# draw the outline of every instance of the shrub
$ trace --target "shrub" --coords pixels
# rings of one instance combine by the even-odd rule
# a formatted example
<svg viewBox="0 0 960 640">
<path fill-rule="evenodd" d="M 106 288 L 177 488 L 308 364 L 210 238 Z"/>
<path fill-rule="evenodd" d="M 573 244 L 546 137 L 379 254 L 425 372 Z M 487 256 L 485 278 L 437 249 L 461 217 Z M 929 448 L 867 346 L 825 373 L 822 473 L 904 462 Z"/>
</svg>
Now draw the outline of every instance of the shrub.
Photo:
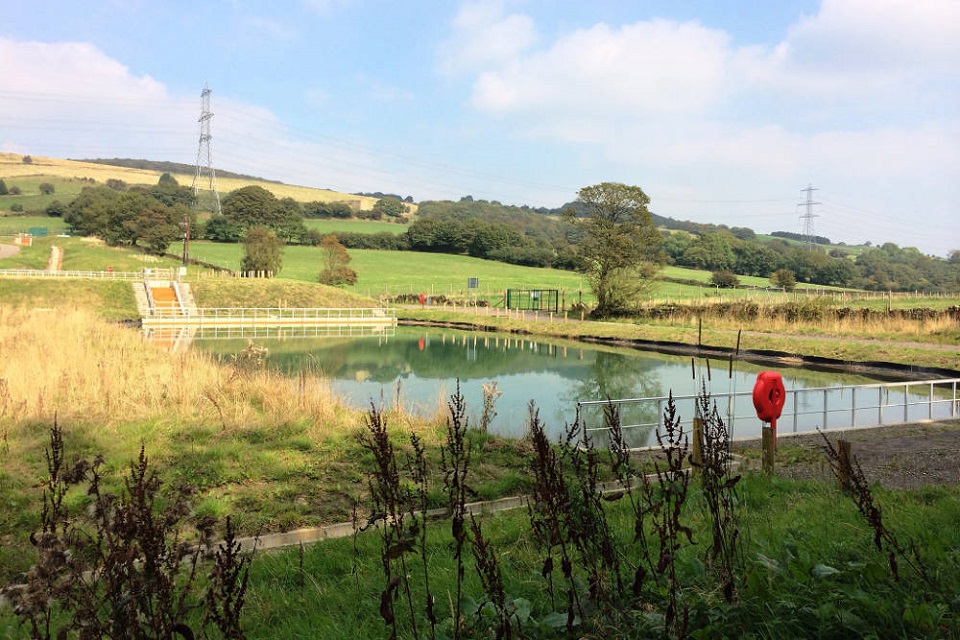
<svg viewBox="0 0 960 640">
<path fill-rule="evenodd" d="M 67 206 L 59 200 L 54 200 L 45 208 L 45 212 L 47 216 L 52 217 L 60 217 L 62 218 L 67 209 Z"/>
<path fill-rule="evenodd" d="M 208 627 L 218 627 L 222 638 L 245 638 L 239 622 L 245 596 L 250 555 L 242 555 L 228 518 L 225 540 L 218 548 L 205 595 L 195 592 L 202 553 L 211 548 L 212 522 L 199 522 L 200 544 L 188 545 L 179 534 L 189 510 L 187 490 L 168 491 L 149 465 L 143 447 L 137 461 L 131 464 L 120 495 L 108 493 L 103 485 L 103 458 L 77 460 L 71 467 L 66 461 L 62 431 L 55 421 L 50 433 L 50 446 L 46 451 L 49 478 L 44 484 L 40 531 L 30 538 L 38 549 L 39 561 L 28 573 L 26 583 L 4 590 L 15 604 L 14 612 L 31 638 L 138 638 L 209 637 Z M 71 488 L 84 486 L 91 505 L 85 512 L 69 513 L 67 495 Z M 202 608 L 201 622 L 189 626 L 192 609 Z"/>
<path fill-rule="evenodd" d="M 780 269 L 770 274 L 770 282 L 776 287 L 782 288 L 786 291 L 793 291 L 796 287 L 797 282 L 794 273 L 788 269 Z"/>
<path fill-rule="evenodd" d="M 41 194 L 46 195 L 52 195 L 55 191 L 55 186 L 51 183 L 47 182 L 39 183 L 39 190 Z"/>
<path fill-rule="evenodd" d="M 720 288 L 734 288 L 740 285 L 739 280 L 736 274 L 728 270 L 721 270 L 717 271 L 714 271 L 711 276 L 711 284 Z"/>
</svg>

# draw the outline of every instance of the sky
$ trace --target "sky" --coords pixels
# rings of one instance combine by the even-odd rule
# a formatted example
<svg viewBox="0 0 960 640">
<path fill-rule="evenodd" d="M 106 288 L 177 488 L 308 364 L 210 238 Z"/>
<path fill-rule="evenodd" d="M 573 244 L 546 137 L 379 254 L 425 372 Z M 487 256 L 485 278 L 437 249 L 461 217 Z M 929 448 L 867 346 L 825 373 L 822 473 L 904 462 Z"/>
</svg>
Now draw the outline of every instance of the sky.
<svg viewBox="0 0 960 640">
<path fill-rule="evenodd" d="M 203 87 L 211 88 L 211 150 L 214 168 L 344 192 L 385 192 L 421 200 L 473 197 L 507 204 L 555 207 L 574 200 L 580 188 L 606 181 L 642 186 L 656 214 L 699 222 L 803 233 L 812 220 L 814 234 L 850 244 L 891 242 L 943 257 L 960 244 L 960 0 L 274 0 L 270 2 L 247 0 L 33 0 L 6 5 L 0 23 L 0 151 L 64 158 L 139 158 L 197 163 Z"/>
</svg>

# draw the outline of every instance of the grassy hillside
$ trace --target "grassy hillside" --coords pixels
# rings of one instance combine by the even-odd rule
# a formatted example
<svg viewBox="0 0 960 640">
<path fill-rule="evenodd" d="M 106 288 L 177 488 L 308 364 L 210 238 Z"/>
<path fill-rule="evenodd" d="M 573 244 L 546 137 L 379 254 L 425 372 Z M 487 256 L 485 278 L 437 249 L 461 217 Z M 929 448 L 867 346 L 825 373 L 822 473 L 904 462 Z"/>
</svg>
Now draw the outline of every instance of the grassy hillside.
<svg viewBox="0 0 960 640">
<path fill-rule="evenodd" d="M 0 196 L 0 215 L 9 211 L 12 204 L 21 203 L 26 211 L 41 211 L 55 198 L 67 203 L 86 185 L 90 185 L 92 181 L 102 185 L 108 180 L 121 180 L 131 185 L 155 185 L 163 172 L 158 171 L 33 156 L 30 164 L 22 163 L 23 156 L 18 154 L 0 153 L 0 176 L 9 187 L 18 186 L 23 192 L 21 196 Z M 372 209 L 378 198 L 341 193 L 329 190 L 242 178 L 218 178 L 218 187 L 221 195 L 244 186 L 255 185 L 261 186 L 271 192 L 278 198 L 290 197 L 300 202 L 320 201 L 324 202 L 345 201 L 364 210 Z M 48 196 L 40 196 L 37 186 L 42 182 L 49 182 L 55 186 L 55 194 Z M 194 176 L 190 174 L 174 174 L 175 179 L 183 186 L 192 185 Z"/>
<path fill-rule="evenodd" d="M 558 289 L 565 292 L 567 304 L 578 301 L 581 290 L 583 302 L 592 303 L 593 299 L 587 279 L 575 272 L 519 266 L 469 257 L 444 254 L 366 250 L 350 250 L 351 266 L 359 275 L 357 284 L 349 289 L 364 295 L 375 297 L 381 294 L 416 293 L 423 291 L 429 295 L 467 295 L 467 278 L 478 277 L 480 287 L 478 293 L 484 297 L 497 297 L 507 288 L 540 289 Z M 664 281 L 655 282 L 651 294 L 654 298 L 685 300 L 709 298 L 731 299 L 757 296 L 756 292 L 748 290 L 718 290 L 709 284 L 711 272 L 677 267 L 666 267 L 660 276 L 686 281 L 681 283 Z M 317 247 L 288 246 L 284 250 L 283 267 L 279 278 L 315 282 L 321 268 L 321 254 Z M 191 254 L 194 258 L 231 269 L 238 269 L 242 254 L 242 246 L 235 244 L 196 242 L 191 245 Z M 770 284 L 766 279 L 743 277 L 740 282 L 747 286 L 765 287 Z M 800 288 L 824 288 L 800 284 Z"/>
</svg>

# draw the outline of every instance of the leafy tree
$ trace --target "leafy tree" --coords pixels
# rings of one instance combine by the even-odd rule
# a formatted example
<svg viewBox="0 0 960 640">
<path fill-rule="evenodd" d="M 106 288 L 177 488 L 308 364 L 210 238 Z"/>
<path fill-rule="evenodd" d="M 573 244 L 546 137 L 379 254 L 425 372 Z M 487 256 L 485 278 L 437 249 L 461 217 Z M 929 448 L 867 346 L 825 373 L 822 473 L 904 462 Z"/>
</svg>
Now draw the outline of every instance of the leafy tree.
<svg viewBox="0 0 960 640">
<path fill-rule="evenodd" d="M 740 285 L 739 279 L 736 274 L 728 270 L 722 270 L 718 271 L 714 271 L 711 275 L 711 284 L 720 288 L 734 288 Z"/>
<path fill-rule="evenodd" d="M 222 199 L 222 213 L 228 219 L 244 227 L 269 226 L 279 221 L 280 215 L 280 203 L 273 194 L 260 186 L 248 186 L 232 191 Z"/>
<path fill-rule="evenodd" d="M 244 241 L 244 256 L 241 262 L 241 271 L 246 272 L 262 271 L 275 274 L 280 271 L 282 264 L 282 256 L 283 242 L 272 229 L 265 226 L 254 226 L 247 229 Z"/>
<path fill-rule="evenodd" d="M 948 262 L 953 265 L 960 264 L 960 250 L 954 249 L 949 253 Z"/>
<path fill-rule="evenodd" d="M 767 245 L 754 242 L 741 242 L 734 246 L 735 263 L 734 270 L 737 274 L 761 277 L 766 277 L 771 273 L 779 268 L 781 264 L 781 255 Z"/>
<path fill-rule="evenodd" d="M 240 188 L 230 193 L 222 200 L 222 213 L 229 220 L 247 229 L 256 226 L 266 226 L 273 230 L 279 238 L 287 242 L 300 242 L 305 238 L 306 233 L 298 203 L 289 198 L 278 200 L 272 193 L 261 187 L 256 185 Z"/>
<path fill-rule="evenodd" d="M 148 205 L 132 219 L 125 222 L 125 226 L 131 235 L 131 243 L 142 246 L 152 253 L 161 254 L 166 252 L 170 244 L 182 237 L 184 215 L 191 216 L 192 212 L 181 205 L 177 207 L 168 207 L 159 202 Z"/>
<path fill-rule="evenodd" d="M 59 200 L 53 200 L 45 209 L 46 215 L 50 217 L 63 217 L 67 210 L 67 206 Z"/>
<path fill-rule="evenodd" d="M 336 234 L 329 234 L 323 238 L 320 244 L 320 249 L 322 253 L 324 267 L 319 276 L 319 282 L 331 286 L 351 285 L 357 282 L 357 273 L 348 266 L 351 259 L 346 249 L 338 240 Z"/>
<path fill-rule="evenodd" d="M 735 256 L 731 246 L 729 233 L 708 233 L 700 236 L 693 243 L 684 253 L 684 263 L 689 266 L 712 271 L 729 270 L 733 268 L 735 261 Z"/>
<path fill-rule="evenodd" d="M 55 186 L 51 183 L 47 182 L 43 182 L 38 185 L 39 192 L 43 195 L 52 195 L 55 191 Z"/>
<path fill-rule="evenodd" d="M 327 202 L 315 201 L 302 205 L 303 216 L 307 218 L 329 218 L 348 219 L 353 217 L 353 211 L 349 204 L 342 202 Z"/>
<path fill-rule="evenodd" d="M 107 187 L 85 187 L 81 192 L 67 207 L 63 220 L 71 226 L 76 234 L 87 236 L 94 235 L 102 237 L 110 223 L 112 209 L 121 197 L 120 193 Z"/>
<path fill-rule="evenodd" d="M 118 191 L 125 191 L 128 187 L 127 183 L 120 179 L 115 179 L 111 178 L 106 180 L 106 186 L 111 189 Z"/>
<path fill-rule="evenodd" d="M 15 195 L 19 196 L 22 192 L 20 187 L 15 185 L 9 188 L 9 194 L 11 195 Z"/>
<path fill-rule="evenodd" d="M 776 287 L 782 288 L 786 291 L 793 291 L 796 287 L 797 283 L 795 275 L 788 269 L 782 268 L 784 269 L 779 269 L 770 275 L 770 282 Z"/>
<path fill-rule="evenodd" d="M 32 164 L 33 162 L 32 156 L 28 155 L 26 155 L 22 157 L 22 163 L 25 164 Z"/>
<path fill-rule="evenodd" d="M 240 225 L 228 219 L 221 215 L 210 218 L 206 223 L 203 232 L 203 238 L 217 242 L 240 242 L 244 237 L 244 230 Z"/>
<path fill-rule="evenodd" d="M 7 186 L 5 182 L 1 177 L 0 180 L 0 196 L 8 195 L 9 191 Z"/>
<path fill-rule="evenodd" d="M 380 212 L 383 216 L 390 217 L 402 217 L 406 211 L 406 207 L 399 198 L 388 197 L 379 199 L 374 205 L 373 209 Z"/>
<path fill-rule="evenodd" d="M 160 177 L 158 181 L 158 185 L 163 186 L 174 187 L 178 187 L 179 185 L 178 181 L 168 172 L 164 172 Z"/>
<path fill-rule="evenodd" d="M 616 183 L 607 182 L 582 188 L 578 193 L 577 203 L 581 206 L 582 214 L 571 210 L 565 212 L 566 218 L 585 233 L 578 252 L 585 260 L 584 273 L 588 276 L 598 304 L 594 314 L 600 317 L 624 313 L 637 301 L 644 285 L 654 276 L 661 237 L 647 208 L 649 198 L 640 187 Z"/>
</svg>

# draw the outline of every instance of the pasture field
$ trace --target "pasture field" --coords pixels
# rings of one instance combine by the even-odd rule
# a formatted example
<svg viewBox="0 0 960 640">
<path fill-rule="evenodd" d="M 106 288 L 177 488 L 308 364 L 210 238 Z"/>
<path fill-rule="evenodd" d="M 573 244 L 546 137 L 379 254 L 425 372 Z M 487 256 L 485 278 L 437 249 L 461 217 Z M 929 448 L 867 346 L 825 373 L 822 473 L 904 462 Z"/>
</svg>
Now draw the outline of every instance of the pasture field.
<svg viewBox="0 0 960 640">
<path fill-rule="evenodd" d="M 337 219 L 304 219 L 305 226 L 309 229 L 314 229 L 325 234 L 347 232 L 370 234 L 375 233 L 387 233 L 398 235 L 406 231 L 406 225 L 383 221 L 369 220 Z"/>
<path fill-rule="evenodd" d="M 520 266 L 468 257 L 444 254 L 350 249 L 351 266 L 358 274 L 358 283 L 346 289 L 372 297 L 423 292 L 429 295 L 466 296 L 468 277 L 479 278 L 479 290 L 468 292 L 492 303 L 503 297 L 504 289 L 557 289 L 563 291 L 567 306 L 581 299 L 587 304 L 592 304 L 594 300 L 587 278 L 576 272 Z M 755 299 L 767 301 L 781 301 L 790 298 L 777 291 L 759 291 L 748 289 L 718 289 L 709 284 L 710 272 L 676 267 L 665 267 L 661 274 L 679 280 L 703 282 L 699 285 L 658 280 L 653 283 L 649 296 L 655 301 L 673 301 Z M 283 266 L 279 274 L 280 278 L 315 282 L 322 267 L 320 250 L 315 247 L 289 246 L 284 249 Z M 199 260 L 234 270 L 238 269 L 243 253 L 242 244 L 195 242 L 191 244 L 191 256 Z M 766 279 L 745 277 L 740 280 L 746 286 L 765 287 L 770 284 Z M 797 289 L 823 291 L 823 287 L 800 285 Z"/>
<path fill-rule="evenodd" d="M 34 238 L 32 247 L 23 247 L 17 255 L 0 260 L 0 269 L 42 269 L 46 268 L 52 246 L 60 246 L 64 251 L 62 270 L 99 271 L 111 268 L 115 271 L 140 271 L 146 268 L 168 268 L 180 266 L 181 262 L 173 257 L 161 257 L 125 248 L 105 246 L 102 241 L 94 238 L 49 236 Z"/>
<path fill-rule="evenodd" d="M 92 180 L 99 184 L 105 184 L 107 180 L 121 180 L 130 185 L 155 185 L 163 173 L 159 171 L 121 167 L 69 160 L 32 156 L 32 163 L 24 165 L 21 154 L 0 153 L 0 175 L 9 187 L 14 185 L 50 182 L 56 186 L 57 193 L 48 200 L 58 199 L 67 202 Z M 348 202 L 364 210 L 372 209 L 378 198 L 341 193 L 332 190 L 249 179 L 218 177 L 217 182 L 221 197 L 233 190 L 250 185 L 262 186 L 279 198 L 289 197 L 300 202 Z M 173 176 L 181 186 L 192 186 L 194 174 L 173 173 Z M 0 209 L 7 209 L 9 203 L 0 197 Z"/>
<path fill-rule="evenodd" d="M 14 236 L 19 233 L 27 233 L 31 227 L 46 227 L 49 235 L 55 235 L 67 232 L 68 226 L 61 218 L 34 215 L 20 216 L 0 215 L 0 241 L 5 241 L 6 238 Z M 0 196 L 0 200 L 4 199 Z M 0 207 L 4 207 L 1 203 Z"/>
</svg>

